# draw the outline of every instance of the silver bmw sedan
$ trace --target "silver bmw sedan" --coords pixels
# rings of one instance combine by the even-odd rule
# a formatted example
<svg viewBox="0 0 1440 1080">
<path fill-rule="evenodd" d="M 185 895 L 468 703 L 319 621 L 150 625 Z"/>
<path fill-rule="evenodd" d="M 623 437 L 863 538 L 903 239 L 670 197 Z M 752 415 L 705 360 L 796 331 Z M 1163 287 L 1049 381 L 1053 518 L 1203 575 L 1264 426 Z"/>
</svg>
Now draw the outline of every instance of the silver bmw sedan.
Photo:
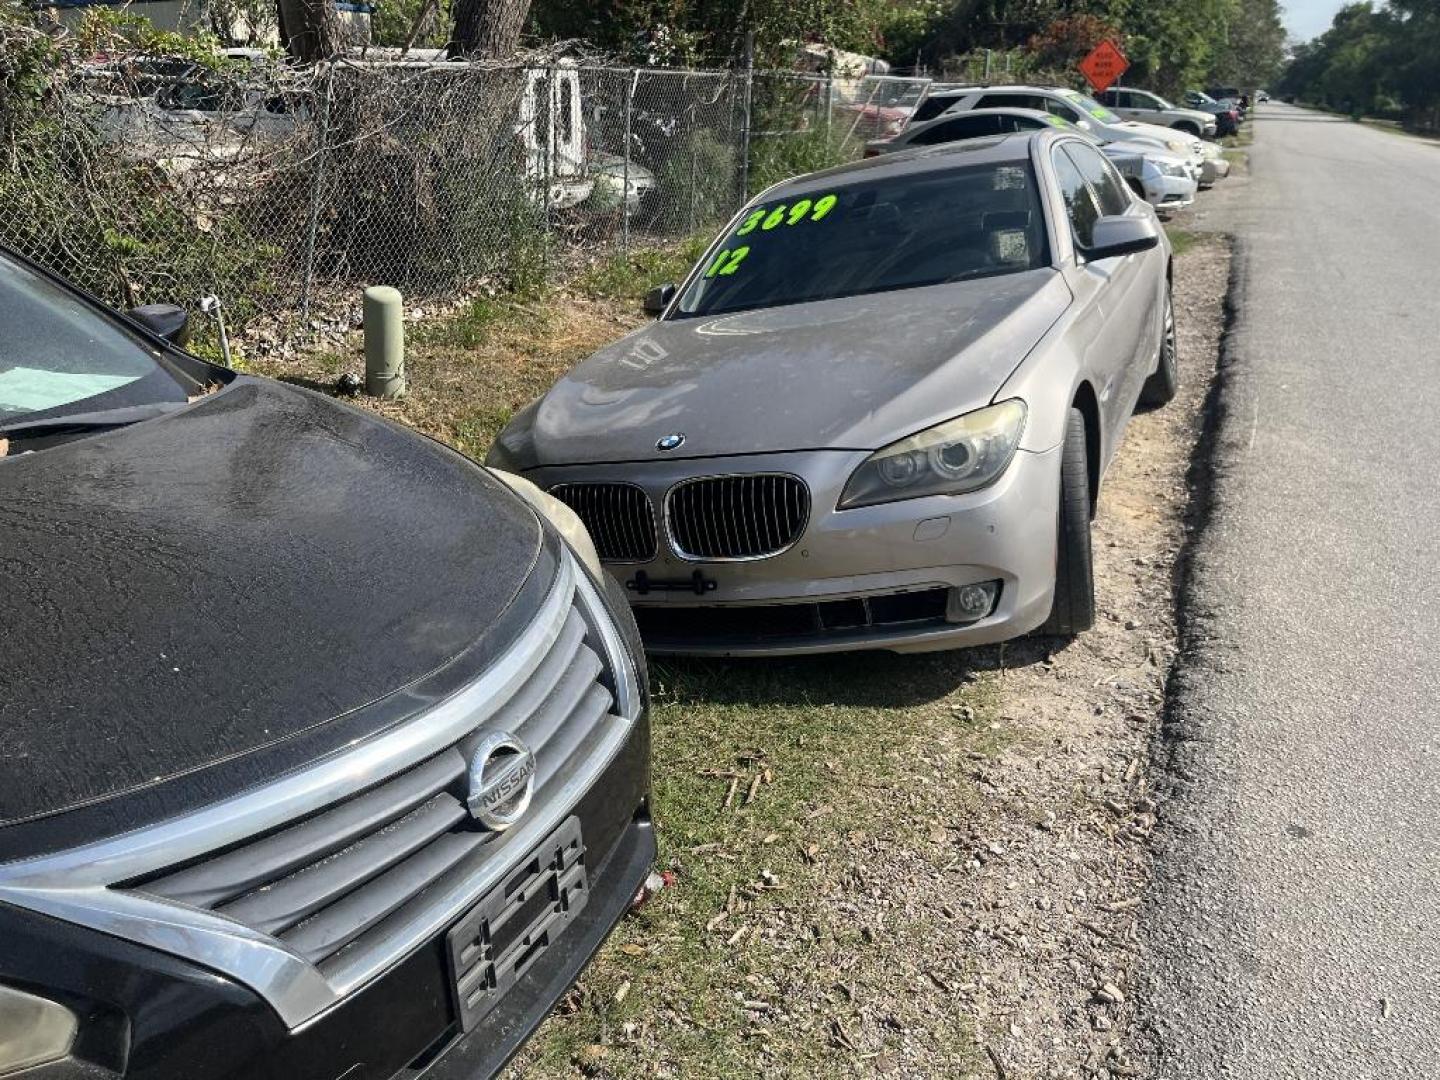
<svg viewBox="0 0 1440 1080">
<path fill-rule="evenodd" d="M 590 356 L 509 424 L 490 453 L 489 465 L 520 473 L 572 507 L 585 522 L 609 571 L 623 584 L 651 651 L 727 655 L 804 653 L 859 649 L 936 650 L 994 642 L 1031 632 L 1074 636 L 1095 619 L 1090 524 L 1103 476 L 1135 407 L 1163 405 L 1177 390 L 1170 247 L 1150 207 L 1135 197 L 1094 144 L 1056 130 L 969 141 L 887 156 L 790 180 L 764 192 L 739 212 L 680 286 L 661 286 L 646 301 L 657 321 Z"/>
</svg>

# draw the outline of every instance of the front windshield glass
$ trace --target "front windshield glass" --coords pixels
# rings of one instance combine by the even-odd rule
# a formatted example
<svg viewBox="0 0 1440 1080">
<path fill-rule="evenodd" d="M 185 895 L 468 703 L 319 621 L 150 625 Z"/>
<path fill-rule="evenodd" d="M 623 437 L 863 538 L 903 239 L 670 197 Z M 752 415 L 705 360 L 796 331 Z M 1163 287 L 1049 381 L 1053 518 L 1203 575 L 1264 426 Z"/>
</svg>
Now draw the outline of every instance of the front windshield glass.
<svg viewBox="0 0 1440 1080">
<path fill-rule="evenodd" d="M 1061 92 L 1067 99 L 1076 105 L 1089 115 L 1103 123 L 1122 123 L 1122 118 L 1117 114 L 1093 99 L 1083 94 L 1073 91 L 1066 90 Z"/>
<path fill-rule="evenodd" d="M 0 424 L 22 418 L 30 419 L 132 405 L 185 400 L 187 389 L 159 363 L 155 353 L 134 337 L 87 306 L 82 300 L 40 275 L 8 259 L 0 258 Z"/>
<path fill-rule="evenodd" d="M 957 168 L 865 182 L 843 183 L 791 196 L 779 196 L 748 208 L 702 265 L 677 306 L 680 317 L 717 314 L 917 287 L 1030 270 L 1048 261 L 1043 216 L 1029 162 L 1007 162 Z"/>
</svg>

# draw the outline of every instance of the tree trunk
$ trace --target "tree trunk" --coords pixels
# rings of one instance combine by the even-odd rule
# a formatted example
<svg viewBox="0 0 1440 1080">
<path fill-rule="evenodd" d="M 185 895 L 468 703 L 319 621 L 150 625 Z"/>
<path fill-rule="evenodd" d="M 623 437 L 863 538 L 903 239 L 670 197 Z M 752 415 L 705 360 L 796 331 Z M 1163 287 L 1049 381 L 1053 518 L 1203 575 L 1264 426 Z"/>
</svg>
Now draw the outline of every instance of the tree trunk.
<svg viewBox="0 0 1440 1080">
<path fill-rule="evenodd" d="M 329 59 L 340 53 L 344 46 L 344 34 L 334 0 L 278 0 L 279 29 L 281 41 L 291 56 L 303 62 L 314 62 Z"/>
<path fill-rule="evenodd" d="M 507 58 L 516 52 L 530 5 L 530 0 L 456 0 L 454 33 L 450 48 L 452 54 L 494 59 Z"/>
</svg>

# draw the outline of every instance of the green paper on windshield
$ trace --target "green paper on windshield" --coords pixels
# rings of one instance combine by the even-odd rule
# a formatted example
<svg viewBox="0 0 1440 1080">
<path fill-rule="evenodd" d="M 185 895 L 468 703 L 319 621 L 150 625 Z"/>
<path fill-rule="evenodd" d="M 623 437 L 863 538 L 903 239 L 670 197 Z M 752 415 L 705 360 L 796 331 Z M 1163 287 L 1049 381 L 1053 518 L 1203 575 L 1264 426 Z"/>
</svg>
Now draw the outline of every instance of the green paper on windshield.
<svg viewBox="0 0 1440 1080">
<path fill-rule="evenodd" d="M 84 373 L 66 373 L 26 367 L 15 367 L 0 373 L 0 412 L 24 413 L 45 411 L 101 394 L 135 381 L 140 376 Z"/>
</svg>

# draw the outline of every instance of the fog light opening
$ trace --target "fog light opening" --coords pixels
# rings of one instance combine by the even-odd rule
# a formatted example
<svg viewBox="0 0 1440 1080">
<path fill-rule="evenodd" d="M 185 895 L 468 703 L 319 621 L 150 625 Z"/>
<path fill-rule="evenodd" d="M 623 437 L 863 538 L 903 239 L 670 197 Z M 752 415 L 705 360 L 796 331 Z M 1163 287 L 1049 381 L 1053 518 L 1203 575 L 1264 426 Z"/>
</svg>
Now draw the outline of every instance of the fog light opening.
<svg viewBox="0 0 1440 1080">
<path fill-rule="evenodd" d="M 950 589 L 947 603 L 946 620 L 951 623 L 973 623 L 989 615 L 995 608 L 1000 590 L 1001 582 L 997 580 L 961 586 Z"/>
</svg>

